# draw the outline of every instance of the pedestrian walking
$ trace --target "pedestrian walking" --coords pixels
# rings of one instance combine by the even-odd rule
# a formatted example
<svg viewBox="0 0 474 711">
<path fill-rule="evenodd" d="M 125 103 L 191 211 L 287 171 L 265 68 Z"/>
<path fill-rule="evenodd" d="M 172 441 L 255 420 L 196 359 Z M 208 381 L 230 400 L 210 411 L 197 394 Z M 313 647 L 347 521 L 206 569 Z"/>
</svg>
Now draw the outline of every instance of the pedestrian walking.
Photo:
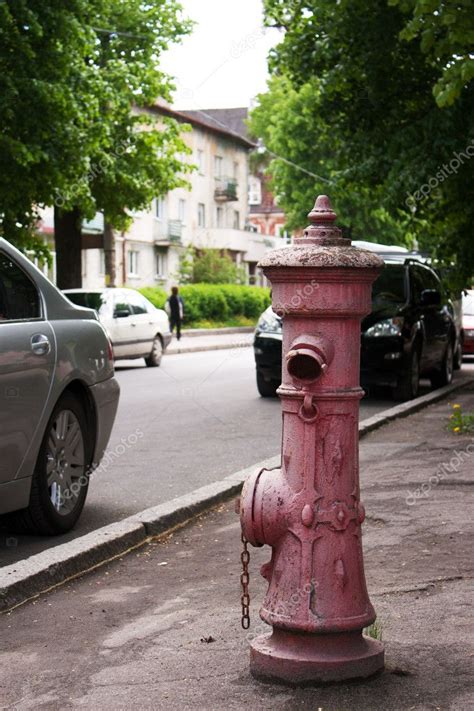
<svg viewBox="0 0 474 711">
<path fill-rule="evenodd" d="M 184 315 L 184 304 L 183 300 L 179 295 L 179 290 L 177 286 L 172 286 L 171 293 L 166 302 L 165 309 L 169 317 L 170 323 L 170 329 L 172 334 L 176 326 L 176 336 L 178 341 L 181 339 L 181 325 Z"/>
</svg>

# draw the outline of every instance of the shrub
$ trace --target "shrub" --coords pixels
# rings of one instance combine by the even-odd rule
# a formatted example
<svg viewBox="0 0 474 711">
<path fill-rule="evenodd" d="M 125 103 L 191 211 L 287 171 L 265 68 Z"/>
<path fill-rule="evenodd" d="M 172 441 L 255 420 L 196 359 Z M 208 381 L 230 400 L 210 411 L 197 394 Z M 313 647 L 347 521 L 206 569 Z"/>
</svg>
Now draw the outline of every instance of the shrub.
<svg viewBox="0 0 474 711">
<path fill-rule="evenodd" d="M 185 306 L 185 321 L 188 325 L 198 321 L 224 321 L 237 317 L 244 317 L 252 319 L 257 319 L 263 310 L 269 306 L 271 301 L 269 289 L 264 287 L 224 284 L 191 284 L 181 286 L 179 292 L 183 299 Z M 143 295 L 159 308 L 163 308 L 167 297 L 166 291 L 159 287 L 146 287 L 139 290 Z"/>
</svg>

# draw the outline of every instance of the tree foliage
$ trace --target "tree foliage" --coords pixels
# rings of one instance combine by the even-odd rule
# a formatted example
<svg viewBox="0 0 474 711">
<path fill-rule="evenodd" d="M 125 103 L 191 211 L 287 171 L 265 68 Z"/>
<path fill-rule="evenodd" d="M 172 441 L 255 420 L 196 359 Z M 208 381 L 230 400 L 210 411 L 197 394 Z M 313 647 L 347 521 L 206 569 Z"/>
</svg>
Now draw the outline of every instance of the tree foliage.
<svg viewBox="0 0 474 711">
<path fill-rule="evenodd" d="M 7 0 L 0 5 L 0 88 L 2 99 L 0 110 L 0 204 L 1 232 L 10 239 L 24 245 L 34 232 L 37 206 L 54 204 L 63 210 L 77 210 L 85 217 L 92 217 L 99 209 L 116 228 L 125 229 L 130 221 L 130 211 L 146 208 L 153 198 L 183 183 L 183 174 L 186 170 L 181 157 L 187 150 L 177 125 L 171 120 L 159 121 L 143 108 L 155 103 L 158 98 L 169 98 L 173 81 L 158 68 L 161 52 L 188 31 L 191 25 L 182 19 L 180 5 L 173 0 L 150 3 L 143 0 Z"/>
<path fill-rule="evenodd" d="M 244 268 L 237 265 L 226 251 L 212 248 L 197 249 L 191 245 L 183 255 L 180 261 L 180 265 L 178 277 L 180 283 L 209 284 L 241 284 L 245 283 L 245 272 Z"/>
<path fill-rule="evenodd" d="M 390 5 L 398 5 L 409 17 L 406 25 L 401 34 L 401 38 L 410 41 L 416 39 L 421 42 L 421 49 L 427 56 L 439 76 L 433 88 L 433 92 L 440 107 L 451 105 L 461 96 L 464 88 L 474 77 L 474 3 L 470 0 L 399 0 L 389 0 Z"/>
<path fill-rule="evenodd" d="M 474 163 L 467 152 L 474 151 L 473 86 L 467 82 L 454 104 L 440 108 L 434 99 L 432 90 L 439 78 L 438 70 L 419 41 L 407 41 L 404 37 L 407 25 L 406 9 L 391 5 L 385 0 L 377 0 L 369 5 L 361 0 L 340 0 L 336 7 L 331 0 L 265 0 L 266 22 L 284 29 L 283 39 L 270 55 L 271 80 L 268 93 L 261 96 L 259 105 L 251 115 L 251 128 L 274 156 L 270 166 L 275 189 L 293 227 L 301 227 L 316 193 L 326 192 L 332 196 L 342 220 L 349 223 L 353 237 L 409 244 L 416 238 L 422 247 L 433 249 L 445 260 L 456 258 L 465 271 L 473 270 L 474 248 L 471 238 L 474 209 L 469 193 Z"/>
</svg>

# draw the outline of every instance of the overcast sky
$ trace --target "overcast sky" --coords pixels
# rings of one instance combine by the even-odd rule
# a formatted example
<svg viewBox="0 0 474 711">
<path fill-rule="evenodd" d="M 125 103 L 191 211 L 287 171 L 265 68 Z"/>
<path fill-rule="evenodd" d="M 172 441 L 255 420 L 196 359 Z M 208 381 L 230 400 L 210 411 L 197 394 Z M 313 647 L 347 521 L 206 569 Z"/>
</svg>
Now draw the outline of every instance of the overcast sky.
<svg viewBox="0 0 474 711">
<path fill-rule="evenodd" d="M 270 48 L 278 42 L 280 35 L 278 30 L 263 30 L 262 4 L 260 0 L 180 0 L 186 14 L 196 22 L 192 35 L 186 38 L 181 45 L 176 45 L 162 57 L 161 68 L 176 78 L 177 89 L 172 106 L 178 109 L 222 108 L 252 105 L 252 99 L 266 88 L 267 70 L 266 57 Z"/>
</svg>

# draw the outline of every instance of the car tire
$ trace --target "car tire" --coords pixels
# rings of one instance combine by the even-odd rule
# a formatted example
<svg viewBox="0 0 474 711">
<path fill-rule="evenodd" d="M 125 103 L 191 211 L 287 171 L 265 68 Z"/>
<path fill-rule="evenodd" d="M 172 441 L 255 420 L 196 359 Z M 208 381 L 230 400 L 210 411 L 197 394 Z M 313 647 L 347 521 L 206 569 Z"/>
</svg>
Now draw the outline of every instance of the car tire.
<svg viewBox="0 0 474 711">
<path fill-rule="evenodd" d="M 441 369 L 433 373 L 430 378 L 433 389 L 448 385 L 452 382 L 454 366 L 454 355 L 453 342 L 448 342 L 441 366 Z"/>
<path fill-rule="evenodd" d="M 420 375 L 420 353 L 419 348 L 415 345 L 412 349 L 407 366 L 399 377 L 397 384 L 393 391 L 394 399 L 401 402 L 410 400 L 418 396 Z"/>
<path fill-rule="evenodd" d="M 260 396 L 265 397 L 277 397 L 277 390 L 280 384 L 277 380 L 266 380 L 261 373 L 257 370 L 256 376 L 257 384 L 257 388 Z"/>
<path fill-rule="evenodd" d="M 458 345 L 456 350 L 454 354 L 453 365 L 454 370 L 460 370 L 462 366 L 463 354 L 463 344 L 461 336 L 458 341 Z"/>
<path fill-rule="evenodd" d="M 161 362 L 163 354 L 163 344 L 160 336 L 156 336 L 153 342 L 152 351 L 151 349 L 150 355 L 145 358 L 145 362 L 148 367 L 158 367 Z"/>
<path fill-rule="evenodd" d="M 28 509 L 12 514 L 13 520 L 21 530 L 43 535 L 56 535 L 65 533 L 72 529 L 80 516 L 86 499 L 89 481 L 89 469 L 93 451 L 93 444 L 84 409 L 80 400 L 71 393 L 66 393 L 58 401 L 48 422 L 38 456 L 33 476 Z"/>
</svg>

